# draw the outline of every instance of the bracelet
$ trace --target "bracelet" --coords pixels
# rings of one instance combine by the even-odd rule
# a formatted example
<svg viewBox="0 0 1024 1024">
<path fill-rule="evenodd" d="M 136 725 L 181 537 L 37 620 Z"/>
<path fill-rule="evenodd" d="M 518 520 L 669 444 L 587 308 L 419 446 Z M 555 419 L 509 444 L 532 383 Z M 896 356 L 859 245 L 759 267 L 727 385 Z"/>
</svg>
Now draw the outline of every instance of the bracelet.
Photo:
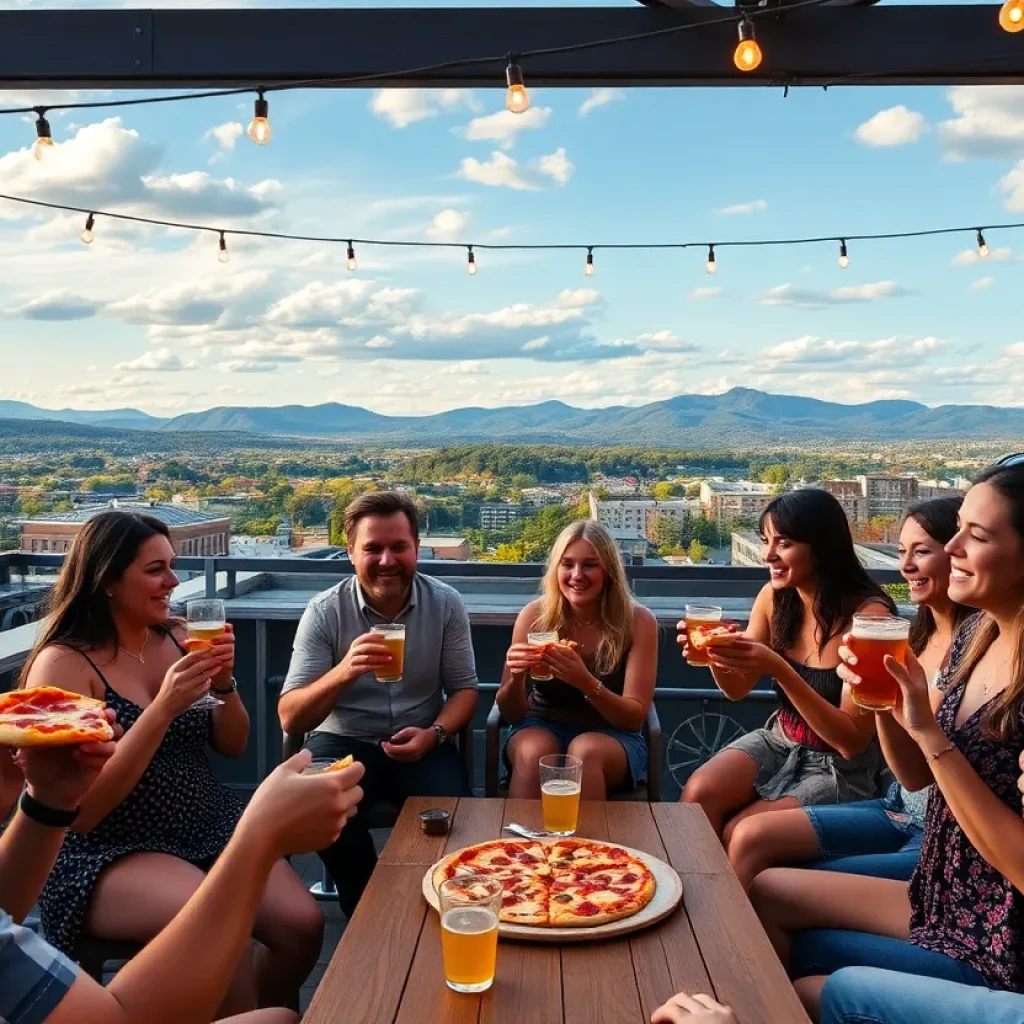
<svg viewBox="0 0 1024 1024">
<path fill-rule="evenodd" d="M 219 689 L 211 685 L 211 692 L 220 695 L 228 695 L 237 691 L 238 687 L 236 679 L 232 677 L 230 686 L 225 689 Z"/>
<path fill-rule="evenodd" d="M 23 793 L 19 803 L 20 809 L 24 815 L 39 824 L 50 827 L 61 828 L 68 828 L 78 818 L 80 807 L 70 811 L 51 807 L 37 800 L 29 794 L 27 788 Z"/>
<path fill-rule="evenodd" d="M 585 699 L 589 702 L 598 696 L 604 689 L 604 685 L 602 681 L 598 680 L 598 684 L 596 689 L 590 694 L 585 696 Z"/>
<path fill-rule="evenodd" d="M 948 745 L 926 756 L 926 760 L 929 764 L 937 760 L 945 754 L 958 749 L 954 743 L 950 742 Z"/>
</svg>

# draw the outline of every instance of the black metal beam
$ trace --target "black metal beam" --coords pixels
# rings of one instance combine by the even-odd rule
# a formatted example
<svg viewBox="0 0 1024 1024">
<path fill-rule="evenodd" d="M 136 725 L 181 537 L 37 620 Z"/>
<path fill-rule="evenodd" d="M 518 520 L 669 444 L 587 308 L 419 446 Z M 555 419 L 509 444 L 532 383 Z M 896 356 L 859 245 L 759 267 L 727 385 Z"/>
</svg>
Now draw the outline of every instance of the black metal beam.
<svg viewBox="0 0 1024 1024">
<path fill-rule="evenodd" d="M 668 36 L 523 61 L 528 84 L 548 86 L 648 86 L 1003 83 L 1024 81 L 1024 36 L 1011 36 L 998 29 L 996 6 L 832 6 L 780 12 L 757 21 L 758 38 L 766 55 L 759 71 L 742 74 L 731 63 L 737 34 L 732 24 L 706 25 L 730 12 L 728 8 L 695 7 L 689 10 L 639 6 L 622 8 L 306 9 L 162 10 L 41 10 L 0 12 L 0 88 L 199 88 L 259 85 L 372 74 L 392 75 L 373 86 L 481 87 L 503 85 L 503 63 L 397 77 L 397 71 L 448 61 L 553 47 L 697 23 L 707 27 Z"/>
</svg>

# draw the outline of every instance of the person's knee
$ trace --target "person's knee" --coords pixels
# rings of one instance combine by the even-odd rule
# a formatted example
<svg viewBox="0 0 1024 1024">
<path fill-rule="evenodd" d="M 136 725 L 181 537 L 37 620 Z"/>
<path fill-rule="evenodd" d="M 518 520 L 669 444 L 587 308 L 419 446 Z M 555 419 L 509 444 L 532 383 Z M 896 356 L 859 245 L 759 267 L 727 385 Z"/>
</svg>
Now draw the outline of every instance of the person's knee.
<svg viewBox="0 0 1024 1024">
<path fill-rule="evenodd" d="M 324 916 L 315 900 L 307 894 L 301 899 L 290 899 L 276 907 L 270 921 L 268 943 L 286 952 L 307 951 L 314 948 L 318 953 L 323 941 L 324 929 Z"/>
<path fill-rule="evenodd" d="M 520 736 L 519 741 L 514 744 L 511 753 L 511 759 L 514 771 L 535 773 L 538 769 L 538 762 L 541 757 L 550 755 L 558 752 L 558 744 L 556 738 L 551 734 L 538 730 L 536 735 L 526 736 Z"/>
<path fill-rule="evenodd" d="M 689 778 L 683 788 L 681 800 L 686 803 L 694 803 L 704 805 L 713 804 L 715 788 L 712 778 L 698 768 Z"/>
<path fill-rule="evenodd" d="M 572 740 L 568 745 L 567 754 L 583 760 L 585 770 L 588 765 L 592 767 L 598 764 L 604 765 L 608 758 L 608 748 L 602 741 L 602 737 L 591 733 L 583 733 Z"/>
</svg>

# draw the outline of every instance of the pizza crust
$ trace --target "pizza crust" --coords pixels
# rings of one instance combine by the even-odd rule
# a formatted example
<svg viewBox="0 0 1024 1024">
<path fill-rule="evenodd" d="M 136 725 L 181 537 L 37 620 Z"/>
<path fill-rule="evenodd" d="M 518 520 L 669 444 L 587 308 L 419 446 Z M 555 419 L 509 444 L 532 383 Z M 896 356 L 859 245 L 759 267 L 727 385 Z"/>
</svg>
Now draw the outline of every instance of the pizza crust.
<svg viewBox="0 0 1024 1024">
<path fill-rule="evenodd" d="M 91 742 L 106 742 L 114 738 L 113 726 L 107 721 L 104 701 L 49 685 L 10 691 L 0 696 L 0 744 L 18 747 L 76 745 Z"/>
</svg>

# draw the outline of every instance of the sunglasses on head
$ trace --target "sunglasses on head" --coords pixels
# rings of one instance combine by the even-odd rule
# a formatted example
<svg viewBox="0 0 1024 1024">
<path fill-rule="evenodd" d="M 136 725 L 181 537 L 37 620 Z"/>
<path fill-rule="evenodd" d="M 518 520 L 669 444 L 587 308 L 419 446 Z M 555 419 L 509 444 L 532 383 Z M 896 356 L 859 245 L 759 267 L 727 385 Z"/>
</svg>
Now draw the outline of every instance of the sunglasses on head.
<svg viewBox="0 0 1024 1024">
<path fill-rule="evenodd" d="M 992 465 L 994 467 L 1009 467 L 1019 465 L 1024 465 L 1024 452 L 1020 453 L 1010 454 L 997 459 Z"/>
</svg>

